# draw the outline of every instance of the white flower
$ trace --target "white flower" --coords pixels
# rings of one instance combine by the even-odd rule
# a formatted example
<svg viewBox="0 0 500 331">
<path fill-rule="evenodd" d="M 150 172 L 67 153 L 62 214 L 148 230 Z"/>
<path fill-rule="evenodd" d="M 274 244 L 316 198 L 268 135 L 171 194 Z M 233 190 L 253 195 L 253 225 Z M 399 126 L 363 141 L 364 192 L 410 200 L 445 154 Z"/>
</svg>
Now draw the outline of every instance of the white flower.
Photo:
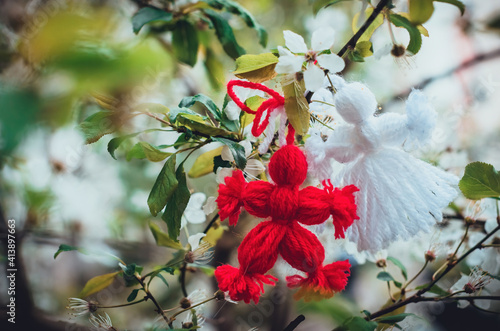
<svg viewBox="0 0 500 331">
<path fill-rule="evenodd" d="M 206 222 L 206 215 L 202 209 L 204 203 L 206 199 L 206 195 L 200 191 L 195 193 L 191 194 L 188 204 L 184 212 L 183 216 L 181 220 L 181 228 L 183 228 L 188 222 L 192 224 L 200 224 Z"/>
<path fill-rule="evenodd" d="M 208 262 L 212 260 L 214 252 L 209 250 L 213 246 L 211 244 L 201 239 L 207 235 L 204 233 L 200 233 L 193 235 L 189 236 L 188 241 L 192 251 L 187 252 L 185 256 L 185 261 L 189 263 L 203 264 L 207 264 Z"/>
<path fill-rule="evenodd" d="M 491 288 L 484 288 L 493 280 L 489 275 L 476 265 L 471 271 L 469 275 L 464 275 L 449 289 L 453 292 L 462 291 L 464 292 L 457 294 L 461 296 L 468 295 L 477 295 L 481 293 L 484 295 L 488 295 L 490 291 L 494 291 L 498 289 L 498 284 Z M 488 300 L 477 300 L 473 303 L 481 308 L 485 309 L 489 308 L 491 302 Z M 469 305 L 469 301 L 463 300 L 458 300 L 458 308 L 464 308 Z"/>
<path fill-rule="evenodd" d="M 97 311 L 97 303 L 92 301 L 87 301 L 82 299 L 76 298 L 70 298 L 68 299 L 69 303 L 66 308 L 71 310 L 73 311 L 72 315 L 78 316 L 83 315 L 90 312 L 91 313 Z"/>
<path fill-rule="evenodd" d="M 262 162 L 256 159 L 249 158 L 252 153 L 252 143 L 248 140 L 244 140 L 238 143 L 245 148 L 245 157 L 247 158 L 247 162 L 245 167 L 243 171 L 248 175 L 255 178 L 260 174 L 265 171 L 265 167 Z M 228 146 L 224 146 L 224 147 L 221 153 L 222 160 L 228 161 L 232 163 L 234 162 L 234 158 Z M 226 168 L 219 168 L 217 172 L 217 176 L 219 177 L 219 171 L 224 174 L 224 178 L 225 177 L 232 174 L 232 169 Z"/>
<path fill-rule="evenodd" d="M 112 322 L 108 314 L 104 312 L 104 315 L 94 314 L 91 315 L 89 319 L 92 325 L 98 329 L 111 330 L 117 330 L 112 326 Z"/>
<path fill-rule="evenodd" d="M 190 329 L 194 326 L 192 321 L 193 319 L 193 314 L 191 310 L 186 314 L 186 316 L 182 323 L 182 328 L 185 329 Z M 196 316 L 197 326 L 200 327 L 205 323 L 206 317 L 200 313 L 196 309 Z"/>
<path fill-rule="evenodd" d="M 314 92 L 323 86 L 324 73 L 323 69 L 327 69 L 333 73 L 339 72 L 344 68 L 345 64 L 343 59 L 334 53 L 326 54 L 321 52 L 329 49 L 333 45 L 334 37 L 334 30 L 328 27 L 323 29 L 317 30 L 312 34 L 312 49 L 308 49 L 302 37 L 288 30 L 284 31 L 285 44 L 287 48 L 278 46 L 279 56 L 279 61 L 274 70 L 280 74 L 294 73 L 302 71 L 303 63 L 307 62 L 304 78 L 305 84 L 307 89 Z"/>
</svg>

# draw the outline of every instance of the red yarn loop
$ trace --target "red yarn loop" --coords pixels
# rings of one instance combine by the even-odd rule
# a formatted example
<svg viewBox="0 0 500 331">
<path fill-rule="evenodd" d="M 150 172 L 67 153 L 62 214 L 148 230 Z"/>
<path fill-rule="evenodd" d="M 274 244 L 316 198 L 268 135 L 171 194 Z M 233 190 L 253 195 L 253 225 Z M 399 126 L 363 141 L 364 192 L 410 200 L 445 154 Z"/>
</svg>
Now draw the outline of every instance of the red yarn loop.
<svg viewBox="0 0 500 331">
<path fill-rule="evenodd" d="M 269 118 L 272 112 L 280 107 L 283 107 L 285 103 L 285 98 L 275 91 L 262 84 L 240 80 L 230 80 L 227 85 L 227 92 L 231 99 L 244 111 L 250 114 L 255 114 L 256 116 L 253 122 L 252 133 L 256 138 L 261 135 L 269 124 Z M 261 104 L 255 112 L 251 109 L 238 97 L 234 91 L 234 86 L 237 86 L 262 91 L 272 96 Z M 293 144 L 295 135 L 295 131 L 292 125 L 288 122 L 288 131 L 286 139 L 287 144 Z M 263 113 L 266 113 L 265 118 L 262 120 Z"/>
</svg>

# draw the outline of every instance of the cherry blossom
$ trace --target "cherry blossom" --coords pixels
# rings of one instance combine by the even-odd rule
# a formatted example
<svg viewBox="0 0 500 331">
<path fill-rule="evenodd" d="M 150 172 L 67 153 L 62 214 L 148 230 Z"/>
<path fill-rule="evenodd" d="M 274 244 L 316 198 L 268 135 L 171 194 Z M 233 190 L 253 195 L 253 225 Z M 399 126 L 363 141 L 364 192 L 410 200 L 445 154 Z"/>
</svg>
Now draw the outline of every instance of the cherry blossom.
<svg viewBox="0 0 500 331">
<path fill-rule="evenodd" d="M 303 71 L 303 65 L 306 61 L 306 69 L 304 72 L 304 79 L 307 90 L 315 91 L 321 88 L 323 84 L 324 72 L 324 68 L 333 73 L 340 72 L 345 66 L 344 60 L 334 53 L 328 54 L 324 51 L 330 50 L 333 44 L 334 38 L 334 31 L 331 27 L 314 31 L 312 38 L 312 48 L 308 49 L 302 37 L 294 32 L 288 30 L 284 31 L 285 43 L 286 47 L 278 46 L 279 56 L 279 61 L 276 66 L 275 71 L 280 74 L 289 74 Z"/>
</svg>

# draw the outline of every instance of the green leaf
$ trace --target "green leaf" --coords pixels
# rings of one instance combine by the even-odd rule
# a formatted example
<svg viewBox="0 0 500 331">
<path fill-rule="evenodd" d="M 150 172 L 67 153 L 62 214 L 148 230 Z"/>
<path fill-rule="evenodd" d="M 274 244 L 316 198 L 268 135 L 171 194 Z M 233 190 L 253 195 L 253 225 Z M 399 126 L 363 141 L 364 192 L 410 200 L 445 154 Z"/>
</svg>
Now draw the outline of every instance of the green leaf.
<svg viewBox="0 0 500 331">
<path fill-rule="evenodd" d="M 409 52 L 413 54 L 417 54 L 421 47 L 422 42 L 422 38 L 419 29 L 406 18 L 400 15 L 396 14 L 390 14 L 390 21 L 397 27 L 405 28 L 409 32 L 410 39 L 409 43 L 406 48 Z"/>
<path fill-rule="evenodd" d="M 134 158 L 141 159 L 146 158 L 153 162 L 159 162 L 173 154 L 171 153 L 161 151 L 157 148 L 146 142 L 141 141 L 132 147 L 132 149 L 126 154 L 127 162 Z"/>
<path fill-rule="evenodd" d="M 367 321 L 363 318 L 358 316 L 356 316 L 349 319 L 345 322 L 344 322 L 343 326 L 347 328 L 347 330 L 358 331 L 373 331 L 377 327 L 377 323 L 372 321 Z"/>
<path fill-rule="evenodd" d="M 461 1 L 457 0 L 435 0 L 433 1 L 438 2 L 447 3 L 456 6 L 460 11 L 462 16 L 464 14 L 465 10 L 465 6 Z"/>
<path fill-rule="evenodd" d="M 392 262 L 392 263 L 400 269 L 401 269 L 402 274 L 406 281 L 407 279 L 407 270 L 406 268 L 400 261 L 393 257 L 389 257 L 386 259 Z"/>
<path fill-rule="evenodd" d="M 409 11 L 410 19 L 413 24 L 418 25 L 422 24 L 429 20 L 433 13 L 434 9 L 433 0 L 409 0 Z"/>
<path fill-rule="evenodd" d="M 171 239 L 178 241 L 178 237 L 180 233 L 181 223 L 181 219 L 185 209 L 188 203 L 190 198 L 190 193 L 186 181 L 186 175 L 183 168 L 183 164 L 180 164 L 175 174 L 178 184 L 177 188 L 173 193 L 166 206 L 165 211 L 162 216 L 162 219 L 166 222 L 168 229 L 168 234 Z"/>
<path fill-rule="evenodd" d="M 216 173 L 217 173 L 218 168 L 231 168 L 232 166 L 230 162 L 222 159 L 221 155 L 217 155 L 219 156 L 214 157 L 213 162 L 214 166 L 213 167 L 213 172 Z"/>
<path fill-rule="evenodd" d="M 241 17 L 248 27 L 255 29 L 257 31 L 259 38 L 259 42 L 262 47 L 266 47 L 268 36 L 266 31 L 254 18 L 248 10 L 247 10 L 238 3 L 234 1 L 228 0 L 209 0 L 205 2 L 217 9 L 225 9 L 229 12 L 236 15 Z"/>
<path fill-rule="evenodd" d="M 132 18 L 133 32 L 137 34 L 143 26 L 152 22 L 160 21 L 169 22 L 173 19 L 173 13 L 166 12 L 160 9 L 151 7 L 144 7 L 137 12 Z"/>
<path fill-rule="evenodd" d="M 116 160 L 115 153 L 116 149 L 125 141 L 129 139 L 133 138 L 142 133 L 146 133 L 156 131 L 167 131 L 169 130 L 155 129 L 149 129 L 143 131 L 111 139 L 108 143 L 107 149 L 111 156 Z M 141 159 L 146 158 L 146 154 L 141 146 L 136 144 L 129 152 L 130 156 L 126 159 L 129 161 L 133 158 Z"/>
<path fill-rule="evenodd" d="M 243 146 L 234 141 L 228 139 L 216 137 L 212 137 L 212 140 L 218 142 L 222 143 L 227 146 L 228 146 L 232 154 L 235 161 L 236 167 L 242 170 L 245 168 L 247 162 L 245 154 L 245 150 Z"/>
<path fill-rule="evenodd" d="M 160 278 L 167 287 L 169 287 L 169 285 L 165 278 L 159 273 L 155 276 L 159 278 Z"/>
<path fill-rule="evenodd" d="M 221 112 L 215 103 L 209 97 L 202 94 L 196 94 L 198 95 L 188 97 L 184 97 L 179 104 L 179 107 L 184 108 L 189 108 L 192 106 L 197 102 L 198 102 L 204 105 L 214 116 L 216 120 L 220 122 L 222 118 L 222 114 Z"/>
<path fill-rule="evenodd" d="M 173 29 L 172 42 L 173 50 L 174 54 L 178 60 L 191 66 L 192 67 L 196 64 L 199 44 L 198 35 L 196 30 L 193 25 L 189 22 L 185 20 L 180 20 L 176 23 L 174 31 Z"/>
<path fill-rule="evenodd" d="M 403 321 L 406 317 L 411 316 L 416 317 L 420 319 L 420 317 L 412 313 L 402 313 L 400 314 L 390 316 L 382 317 L 381 317 L 375 320 L 380 323 L 390 324 L 394 324 Z"/>
<path fill-rule="evenodd" d="M 383 271 L 377 275 L 377 279 L 384 281 L 394 281 L 394 279 L 390 273 Z"/>
<path fill-rule="evenodd" d="M 95 142 L 105 135 L 112 133 L 116 131 L 120 125 L 116 112 L 106 111 L 100 111 L 88 117 L 79 125 L 80 129 L 83 133 L 86 141 L 86 144 L 90 144 Z"/>
<path fill-rule="evenodd" d="M 157 178 L 154 184 L 147 201 L 151 213 L 154 217 L 160 212 L 170 199 L 177 188 L 179 184 L 175 174 L 176 157 L 174 153 L 167 161 L 164 165 Z"/>
<path fill-rule="evenodd" d="M 212 172 L 214 168 L 214 158 L 221 155 L 222 150 L 223 146 L 213 149 L 202 154 L 197 158 L 188 173 L 189 178 L 198 178 L 208 174 Z"/>
<path fill-rule="evenodd" d="M 352 50 L 348 50 L 347 55 L 349 60 L 355 62 L 365 62 L 364 58 L 360 53 L 360 52 L 354 49 Z"/>
<path fill-rule="evenodd" d="M 174 274 L 175 269 L 171 267 L 165 266 L 164 266 L 157 269 L 149 275 L 150 278 L 148 282 L 148 288 L 149 286 L 149 285 L 155 277 L 157 277 L 161 279 L 165 284 L 168 288 L 169 286 L 169 285 L 165 278 L 161 275 L 161 272 L 165 271 L 172 275 Z M 182 251 L 178 251 L 178 253 L 180 252 L 185 254 L 185 251 L 181 250 Z"/>
<path fill-rule="evenodd" d="M 350 0 L 315 0 L 313 4 L 313 12 L 315 16 L 320 10 L 344 1 L 352 1 Z"/>
<path fill-rule="evenodd" d="M 164 114 L 168 114 L 170 110 L 169 108 L 161 104 L 155 103 L 143 103 L 134 107 L 134 111 L 145 112 L 155 113 Z"/>
<path fill-rule="evenodd" d="M 29 128 L 36 123 L 40 114 L 41 114 L 38 94 L 32 91 L 9 89 L 4 86 L 0 90 L 0 139 L 0 158 L 13 151 L 18 144 L 24 139 Z"/>
<path fill-rule="evenodd" d="M 357 43 L 354 50 L 363 58 L 368 57 L 373 55 L 373 46 L 371 42 L 369 41 L 363 41 Z"/>
<path fill-rule="evenodd" d="M 118 137 L 116 137 L 110 140 L 108 143 L 107 149 L 110 155 L 116 160 L 115 152 L 118 147 L 125 141 L 138 135 L 141 132 L 137 132 L 139 133 L 136 133 L 124 136 Z"/>
<path fill-rule="evenodd" d="M 162 246 L 177 249 L 183 249 L 183 247 L 179 242 L 172 239 L 165 233 L 162 231 L 158 225 L 150 221 L 149 226 L 151 231 L 153 235 L 158 246 Z"/>
<path fill-rule="evenodd" d="M 175 122 L 179 114 L 183 114 L 198 115 L 199 117 L 199 114 L 192 110 L 188 108 L 174 108 L 170 111 L 169 115 L 169 119 L 171 122 Z"/>
<path fill-rule="evenodd" d="M 279 60 L 274 54 L 270 53 L 262 53 L 264 54 L 254 55 L 250 54 L 242 56 L 236 59 L 236 70 L 232 73 L 237 77 L 251 81 L 257 83 L 261 83 L 268 80 L 273 79 L 277 74 L 274 69 Z"/>
<path fill-rule="evenodd" d="M 231 57 L 235 59 L 246 53 L 245 50 L 238 44 L 235 38 L 232 28 L 224 18 L 216 12 L 212 10 L 207 9 L 203 11 L 208 17 L 212 23 L 215 30 L 218 38 L 223 47 L 224 51 Z"/>
<path fill-rule="evenodd" d="M 79 251 L 80 253 L 87 254 L 87 251 L 81 248 L 64 244 L 61 244 L 58 249 L 56 253 L 54 255 L 54 259 L 56 259 L 59 254 L 63 252 L 74 251 Z"/>
<path fill-rule="evenodd" d="M 143 289 L 134 289 L 127 298 L 127 302 L 131 302 L 135 300 L 137 296 L 139 291 Z"/>
<path fill-rule="evenodd" d="M 115 273 L 110 273 L 94 277 L 88 281 L 79 295 L 80 298 L 85 298 L 104 289 L 112 284 L 116 276 L 122 272 L 113 272 Z"/>
<path fill-rule="evenodd" d="M 133 286 L 139 283 L 136 278 L 135 275 L 136 273 L 140 275 L 143 270 L 143 266 L 139 266 L 134 263 L 133 263 L 126 265 L 126 266 L 120 263 L 119 266 L 122 268 L 123 272 L 123 277 L 125 281 L 125 285 L 128 287 Z"/>
<path fill-rule="evenodd" d="M 473 162 L 466 166 L 464 175 L 459 183 L 459 187 L 466 198 L 474 200 L 491 197 L 500 197 L 500 175 L 491 164 L 480 162 Z"/>
<path fill-rule="evenodd" d="M 231 133 L 223 129 L 214 127 L 210 125 L 206 124 L 202 117 L 198 115 L 182 114 L 177 115 L 176 123 L 186 127 L 195 132 L 199 132 L 206 135 L 213 136 L 229 136 Z"/>
<path fill-rule="evenodd" d="M 304 135 L 308 133 L 310 118 L 309 105 L 304 95 L 305 89 L 304 80 L 298 81 L 294 78 L 290 81 L 286 81 L 286 77 L 282 82 L 282 87 L 285 99 L 285 108 L 286 114 L 290 122 L 297 134 Z"/>
</svg>

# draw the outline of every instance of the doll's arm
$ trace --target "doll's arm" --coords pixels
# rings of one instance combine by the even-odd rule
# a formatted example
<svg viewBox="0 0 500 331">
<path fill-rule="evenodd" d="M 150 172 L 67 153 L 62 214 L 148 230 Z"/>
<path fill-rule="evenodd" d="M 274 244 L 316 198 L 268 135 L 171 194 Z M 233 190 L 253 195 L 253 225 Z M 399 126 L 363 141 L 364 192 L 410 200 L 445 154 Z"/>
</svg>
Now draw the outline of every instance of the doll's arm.
<svg viewBox="0 0 500 331">
<path fill-rule="evenodd" d="M 413 90 L 409 96 L 406 104 L 407 120 L 406 127 L 408 131 L 408 137 L 403 146 L 404 146 L 405 150 L 413 150 L 421 147 L 427 144 L 431 138 L 436 124 L 437 114 L 425 95 L 419 90 Z"/>
<path fill-rule="evenodd" d="M 229 178 L 229 176 L 225 178 L 225 183 L 219 185 L 219 189 L 218 191 L 219 195 L 216 201 L 219 208 L 219 214 L 222 221 L 229 217 L 229 224 L 234 226 L 237 222 L 243 206 L 243 195 L 247 186 L 247 183 L 241 170 L 235 170 Z"/>
</svg>

